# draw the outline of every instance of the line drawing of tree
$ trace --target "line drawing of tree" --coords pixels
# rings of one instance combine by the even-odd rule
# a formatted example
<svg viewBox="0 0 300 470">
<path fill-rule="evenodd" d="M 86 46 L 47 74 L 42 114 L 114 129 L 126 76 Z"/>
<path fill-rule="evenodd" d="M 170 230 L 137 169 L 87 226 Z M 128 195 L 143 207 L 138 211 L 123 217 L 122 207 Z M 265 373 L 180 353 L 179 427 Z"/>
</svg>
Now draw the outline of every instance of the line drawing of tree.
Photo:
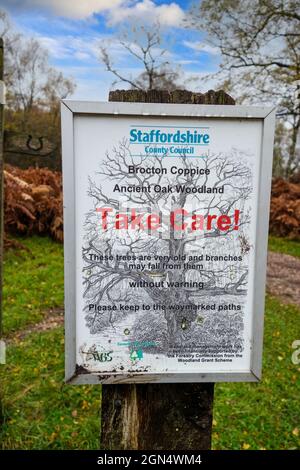
<svg viewBox="0 0 300 470">
<path fill-rule="evenodd" d="M 195 305 L 208 299 L 237 299 L 242 305 L 247 294 L 248 256 L 251 249 L 245 234 L 251 218 L 252 167 L 251 156 L 233 148 L 229 154 L 207 155 L 200 159 L 192 159 L 184 156 L 174 159 L 174 165 L 190 170 L 197 167 L 209 170 L 210 174 L 190 176 L 173 175 L 129 173 L 129 166 L 149 168 L 153 167 L 162 169 L 164 161 L 161 156 L 133 156 L 128 141 L 124 139 L 110 152 L 106 152 L 105 160 L 93 178 L 88 177 L 88 194 L 92 202 L 92 208 L 86 215 L 84 245 L 82 249 L 84 281 L 83 279 L 86 324 L 92 334 L 98 333 L 104 328 L 113 327 L 128 314 L 119 312 L 119 303 L 130 305 L 154 303 L 165 307 L 163 311 L 151 312 L 150 318 L 157 317 L 156 326 L 148 322 L 143 338 L 153 336 L 153 329 L 162 329 L 165 348 L 191 340 L 194 326 L 200 317 Z M 223 233 L 215 226 L 213 230 L 194 232 L 188 229 L 181 235 L 170 229 L 167 222 L 170 211 L 179 208 L 188 208 L 190 213 L 231 215 L 236 208 L 240 211 L 239 231 L 234 232 L 233 227 Z M 138 230 L 133 231 L 127 230 L 117 231 L 109 221 L 107 231 L 102 231 L 96 208 L 109 207 L 124 213 L 134 207 L 137 212 L 145 214 L 157 213 L 161 214 L 162 228 L 153 232 Z M 228 253 L 232 247 L 238 255 L 243 254 L 243 261 L 227 264 L 215 262 L 206 263 L 201 270 L 190 268 L 191 264 L 181 263 L 181 269 L 171 269 L 177 257 L 187 259 L 205 252 L 203 244 L 208 244 L 212 253 L 219 254 L 221 249 L 217 242 L 225 239 Z M 217 188 L 224 186 L 224 193 L 203 194 L 154 192 L 155 185 L 176 187 L 176 183 L 186 187 L 199 187 L 203 186 Z M 149 191 L 115 195 L 112 190 L 115 184 L 126 186 L 150 187 Z M 104 314 L 96 311 L 89 312 L 89 304 L 108 304 L 115 309 Z M 142 270 L 140 260 L 146 255 L 155 261 L 155 267 Z M 203 287 L 174 287 L 179 283 L 196 280 Z M 239 311 L 236 338 L 241 335 L 243 324 Z M 130 288 L 129 283 L 145 281 L 145 286 L 141 288 Z M 238 246 L 239 239 L 248 244 L 247 252 L 243 251 L 242 243 Z M 174 305 L 184 306 L 183 310 L 174 311 Z M 123 255 L 122 259 L 117 259 L 117 255 Z M 140 327 L 136 323 L 135 332 Z M 170 259 L 169 267 L 165 260 Z M 222 319 L 220 314 L 215 317 Z"/>
</svg>

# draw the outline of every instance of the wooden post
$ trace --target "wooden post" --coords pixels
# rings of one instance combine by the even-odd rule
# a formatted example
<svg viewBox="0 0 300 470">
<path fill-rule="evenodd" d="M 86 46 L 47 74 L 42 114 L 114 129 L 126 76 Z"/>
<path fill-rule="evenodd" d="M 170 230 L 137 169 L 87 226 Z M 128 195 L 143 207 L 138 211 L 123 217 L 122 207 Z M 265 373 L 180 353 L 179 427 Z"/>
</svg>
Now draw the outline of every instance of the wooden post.
<svg viewBox="0 0 300 470">
<path fill-rule="evenodd" d="M 102 389 L 102 419 L 101 448 L 108 450 L 205 450 L 211 448 L 211 439 L 214 383 L 184 384 L 136 384 L 104 385 Z M 234 100 L 223 91 L 215 92 L 211 90 L 204 94 L 191 92 L 184 90 L 177 90 L 172 92 L 155 90 L 145 92 L 138 90 L 118 90 L 110 92 L 108 101 L 172 103 L 207 104 L 235 104 Z"/>
</svg>

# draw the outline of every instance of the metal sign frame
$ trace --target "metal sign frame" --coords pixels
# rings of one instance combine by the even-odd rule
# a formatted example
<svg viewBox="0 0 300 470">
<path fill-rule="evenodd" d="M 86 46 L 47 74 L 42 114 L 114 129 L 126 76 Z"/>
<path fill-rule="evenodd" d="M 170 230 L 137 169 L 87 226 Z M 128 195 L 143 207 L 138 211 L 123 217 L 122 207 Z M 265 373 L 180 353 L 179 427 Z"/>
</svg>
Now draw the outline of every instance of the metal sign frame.
<svg viewBox="0 0 300 470">
<path fill-rule="evenodd" d="M 64 247 L 65 269 L 65 378 L 66 382 L 71 384 L 128 383 L 146 383 L 153 382 L 157 383 L 178 382 L 217 382 L 244 381 L 255 382 L 260 381 L 262 361 L 264 309 L 269 216 L 270 194 L 272 171 L 273 145 L 275 118 L 275 107 L 270 107 L 174 104 L 103 102 L 90 102 L 67 100 L 63 100 L 61 106 L 62 128 L 63 177 L 64 195 Z M 253 322 L 252 327 L 253 332 L 250 370 L 243 372 L 217 373 L 188 373 L 174 374 L 132 373 L 103 374 L 87 373 L 81 370 L 76 364 L 76 291 L 75 287 L 76 259 L 75 229 L 76 225 L 74 147 L 74 137 L 73 120 L 76 115 L 134 116 L 153 117 L 180 117 L 186 120 L 198 118 L 228 120 L 232 119 L 247 120 L 259 120 L 262 124 L 262 142 L 260 160 L 256 233 L 256 248 L 254 266 L 254 290 L 255 294 L 252 299 Z"/>
</svg>

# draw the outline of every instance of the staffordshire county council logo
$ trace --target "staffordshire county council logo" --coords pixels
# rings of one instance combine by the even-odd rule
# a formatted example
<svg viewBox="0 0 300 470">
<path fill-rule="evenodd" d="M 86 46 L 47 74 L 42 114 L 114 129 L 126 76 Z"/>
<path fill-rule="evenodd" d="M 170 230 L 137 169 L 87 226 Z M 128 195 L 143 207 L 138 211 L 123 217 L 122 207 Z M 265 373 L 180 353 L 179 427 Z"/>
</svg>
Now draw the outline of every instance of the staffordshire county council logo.
<svg viewBox="0 0 300 470">
<path fill-rule="evenodd" d="M 132 156 L 148 156 L 159 155 L 163 157 L 202 157 L 206 156 L 201 151 L 203 147 L 207 149 L 212 140 L 209 132 L 209 127 L 195 127 L 159 126 L 144 126 L 132 125 L 129 132 L 130 137 L 129 142 L 132 149 Z"/>
</svg>

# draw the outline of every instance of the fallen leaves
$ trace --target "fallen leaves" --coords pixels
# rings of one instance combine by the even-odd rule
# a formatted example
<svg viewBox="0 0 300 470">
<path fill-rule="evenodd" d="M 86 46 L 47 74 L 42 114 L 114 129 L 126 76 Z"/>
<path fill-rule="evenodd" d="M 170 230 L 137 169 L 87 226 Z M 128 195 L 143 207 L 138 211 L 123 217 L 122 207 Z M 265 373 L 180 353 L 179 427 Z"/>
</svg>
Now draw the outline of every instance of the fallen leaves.
<svg viewBox="0 0 300 470">
<path fill-rule="evenodd" d="M 90 407 L 90 403 L 85 400 L 84 399 L 81 405 L 81 409 L 84 410 L 89 409 Z"/>
<path fill-rule="evenodd" d="M 270 216 L 270 233 L 282 237 L 287 237 L 293 239 L 300 239 L 300 184 L 292 183 L 280 178 L 273 180 L 272 189 Z"/>
<path fill-rule="evenodd" d="M 46 168 L 31 168 L 24 170 L 6 164 L 4 174 L 4 186 L 5 190 L 4 211 L 4 224 L 6 233 L 28 235 L 36 234 L 49 235 L 57 241 L 63 241 L 63 217 L 62 194 L 62 177 L 60 172 L 52 171 Z"/>
<path fill-rule="evenodd" d="M 57 432 L 53 432 L 50 436 L 49 438 L 49 442 L 51 443 L 55 441 L 55 440 L 58 436 L 58 433 Z"/>
</svg>

